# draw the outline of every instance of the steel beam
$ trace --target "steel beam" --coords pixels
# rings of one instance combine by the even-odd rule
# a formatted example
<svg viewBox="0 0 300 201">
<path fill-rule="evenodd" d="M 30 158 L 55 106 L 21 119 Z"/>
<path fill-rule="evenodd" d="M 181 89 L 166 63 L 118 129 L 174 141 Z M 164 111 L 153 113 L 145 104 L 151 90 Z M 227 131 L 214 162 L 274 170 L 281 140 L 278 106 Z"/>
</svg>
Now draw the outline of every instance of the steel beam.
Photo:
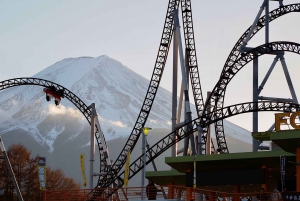
<svg viewBox="0 0 300 201">
<path fill-rule="evenodd" d="M 255 58 L 253 61 L 253 102 L 258 102 L 258 58 Z M 258 112 L 254 111 L 252 115 L 253 115 L 252 130 L 252 132 L 257 132 L 258 130 Z M 257 152 L 258 151 L 259 141 L 253 138 L 252 141 L 252 150 L 253 152 Z"/>
<path fill-rule="evenodd" d="M 90 175 L 89 188 L 92 189 L 93 189 L 93 179 L 94 169 L 93 171 L 94 164 L 95 146 L 95 120 L 96 116 L 97 116 L 95 107 L 95 103 L 92 103 L 90 107 L 91 107 L 92 114 L 91 117 L 91 128 L 90 145 Z"/>
<path fill-rule="evenodd" d="M 189 122 L 191 122 L 192 118 L 191 114 L 189 97 L 188 90 L 188 85 L 187 81 L 184 57 L 182 45 L 180 29 L 179 22 L 178 14 L 178 10 L 175 10 L 174 13 L 174 26 L 176 27 L 176 31 L 178 35 L 179 53 L 180 60 L 181 66 L 181 71 L 183 84 L 184 88 L 185 106 L 187 118 L 188 123 Z M 194 137 L 190 137 L 192 155 L 194 155 L 196 151 L 195 152 L 195 148 Z M 190 127 L 189 125 L 188 127 Z"/>
<path fill-rule="evenodd" d="M 294 100 L 293 99 L 281 98 L 271 97 L 259 96 L 258 99 L 261 100 L 266 100 L 277 101 L 280 102 L 278 101 L 289 102 L 294 102 Z"/>
<path fill-rule="evenodd" d="M 252 35 L 254 29 L 263 11 L 267 1 L 270 1 L 268 0 L 264 0 L 256 17 L 252 25 L 250 30 L 247 35 L 247 36 L 240 47 L 240 52 L 243 52 L 249 40 L 251 35 Z"/>
<path fill-rule="evenodd" d="M 274 68 L 279 58 L 279 55 L 277 55 L 274 59 L 274 60 L 271 65 L 261 84 L 259 87 L 258 91 L 258 95 L 259 95 L 268 79 Z"/>
<path fill-rule="evenodd" d="M 293 86 L 292 81 L 287 67 L 283 54 L 282 56 L 281 54 L 280 59 L 282 66 L 286 79 L 287 82 L 289 87 L 290 92 L 294 101 L 294 103 L 297 103 L 298 105 L 298 100 Z"/>
<path fill-rule="evenodd" d="M 10 176 L 12 180 L 15 190 L 17 194 L 18 198 L 19 201 L 23 201 L 23 198 L 20 190 L 19 187 L 18 183 L 15 177 L 15 175 L 12 168 L 9 158 L 5 149 L 4 144 L 0 135 L 0 150 L 2 153 L 3 157 L 5 160 L 9 173 Z"/>
<path fill-rule="evenodd" d="M 178 32 L 174 31 L 173 44 L 173 74 L 172 93 L 172 131 L 175 131 L 176 127 L 176 118 L 177 112 L 176 114 L 177 104 L 177 88 L 178 82 L 177 84 L 178 70 L 178 38 L 177 33 Z M 172 146 L 171 152 L 171 156 L 173 157 L 177 156 L 177 144 L 176 144 Z M 176 134 L 174 132 L 174 139 L 176 138 Z"/>
</svg>

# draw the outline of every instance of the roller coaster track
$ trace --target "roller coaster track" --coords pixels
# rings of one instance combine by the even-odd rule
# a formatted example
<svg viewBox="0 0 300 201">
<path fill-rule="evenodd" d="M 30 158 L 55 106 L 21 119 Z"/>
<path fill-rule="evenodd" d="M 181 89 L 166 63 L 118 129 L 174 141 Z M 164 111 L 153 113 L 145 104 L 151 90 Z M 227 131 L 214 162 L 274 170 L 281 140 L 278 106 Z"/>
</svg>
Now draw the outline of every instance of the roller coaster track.
<svg viewBox="0 0 300 201">
<path fill-rule="evenodd" d="M 169 3 L 164 28 L 160 45 L 152 77 L 148 89 L 143 105 L 136 123 L 130 136 L 114 165 L 114 174 L 118 173 L 125 164 L 126 155 L 128 151 L 132 151 L 140 135 L 140 130 L 144 125 L 147 119 L 151 109 L 159 84 L 164 68 L 173 32 L 173 18 L 172 14 L 174 10 L 178 8 L 177 2 L 170 0 Z M 197 66 L 195 44 L 193 32 L 192 18 L 190 1 L 181 1 L 186 47 L 190 69 L 192 69 L 190 75 L 192 79 L 194 96 L 195 102 L 199 105 L 196 105 L 198 116 L 203 112 L 203 101 L 198 71 L 192 71 L 199 68 L 193 68 L 193 66 Z M 274 10 L 269 13 L 269 22 L 285 14 L 292 12 L 298 12 L 299 8 L 298 4 L 292 4 L 294 5 L 285 6 L 278 9 Z M 243 35 L 230 54 L 230 58 L 233 62 L 240 54 L 238 49 L 250 30 L 251 26 Z M 218 147 L 221 148 L 223 153 L 228 153 L 228 150 L 224 134 L 222 136 L 221 132 L 216 132 Z M 251 39 L 265 24 L 265 17 L 261 17 L 258 22 L 251 36 Z M 107 183 L 111 183 L 109 176 L 104 176 L 98 183 L 98 187 L 108 187 Z M 202 149 L 205 150 L 207 127 L 204 127 L 203 132 Z M 223 126 L 223 121 L 219 121 L 217 124 L 217 131 L 219 130 L 224 131 Z M 222 107 L 216 107 L 211 94 L 210 98 L 214 107 L 209 109 L 208 112 Z M 230 60 L 226 60 L 229 66 L 231 64 Z M 193 81 L 194 77 L 196 81 Z"/>
<path fill-rule="evenodd" d="M 188 123 L 184 125 L 176 131 L 173 132 L 168 135 L 151 147 L 149 153 L 147 150 L 147 164 L 151 162 L 155 158 L 176 143 L 184 138 L 197 131 L 197 125 L 201 125 L 202 129 L 207 128 L 210 124 L 218 122 L 228 117 L 234 116 L 238 114 L 249 112 L 260 111 L 293 111 L 298 108 L 300 108 L 298 104 L 287 103 L 277 102 L 263 102 L 265 101 L 256 103 L 251 102 L 240 104 L 235 105 L 223 108 L 216 108 L 212 111 L 208 113 L 204 114 L 200 117 L 192 121 L 192 123 L 187 130 L 184 130 L 184 127 L 188 125 Z M 214 89 L 213 92 L 216 91 L 221 94 L 225 93 L 226 86 L 238 71 L 248 63 L 254 59 L 265 54 L 286 51 L 295 53 L 300 54 L 300 44 L 295 43 L 291 42 L 271 42 L 273 43 L 264 44 L 253 49 L 247 52 L 234 63 L 231 68 L 224 72 L 221 77 Z M 142 156 L 139 158 L 130 165 L 130 172 L 133 174 L 128 178 L 130 178 L 135 174 L 142 169 L 143 165 Z M 107 187 L 116 179 L 122 182 L 121 177 L 123 173 L 122 173 L 117 176 L 115 174 L 114 177 L 106 183 Z M 174 133 L 176 134 L 177 138 L 174 138 Z M 219 89 L 218 91 L 215 89 Z M 152 154 L 152 158 L 150 157 Z"/>
<path fill-rule="evenodd" d="M 15 78 L 13 79 L 6 80 L 0 82 L 0 91 L 13 87 L 18 86 L 27 85 L 31 85 L 42 86 L 47 88 L 54 87 L 58 90 L 63 90 L 63 96 L 66 98 L 76 106 L 85 117 L 87 120 L 89 124 L 91 124 L 91 120 L 92 114 L 91 109 L 89 109 L 87 105 L 78 97 L 73 93 L 67 89 L 60 85 L 50 81 L 38 78 Z M 107 145 L 105 139 L 101 141 L 101 136 L 104 136 L 103 131 L 102 133 L 101 127 L 99 130 L 96 126 L 95 136 L 98 146 L 100 157 L 100 164 L 101 162 L 100 172 L 104 172 L 108 170 L 108 169 L 105 158 L 103 154 L 103 145 Z"/>
<path fill-rule="evenodd" d="M 107 174 L 99 181 L 97 186 L 102 187 L 107 187 L 107 183 L 109 183 L 111 179 L 110 176 L 120 172 L 125 163 L 127 152 L 132 152 L 137 142 L 140 135 L 140 130 L 145 124 L 148 117 L 154 101 L 164 69 L 168 54 L 171 42 L 172 36 L 174 31 L 173 29 L 174 25 L 173 20 L 173 13 L 175 9 L 178 9 L 179 4 L 179 0 L 169 0 L 169 2 L 163 31 L 159 48 L 158 53 L 155 64 L 154 69 L 146 95 L 140 112 L 134 127 L 123 149 L 113 165 L 114 169 L 112 174 Z M 189 65 L 191 81 L 198 118 L 202 113 L 204 107 L 197 62 L 195 44 L 194 38 L 193 27 L 191 4 L 191 0 L 181 0 L 183 22 L 185 41 L 188 61 Z"/>
<path fill-rule="evenodd" d="M 256 112 L 268 111 L 289 112 L 293 112 L 297 111 L 300 107 L 300 105 L 291 103 L 270 101 L 261 101 L 257 102 L 250 102 L 242 103 L 234 105 L 219 109 L 203 115 L 202 117 L 195 119 L 191 122 L 186 122 L 185 126 L 192 126 L 188 129 L 184 129 L 184 126 L 179 129 L 178 131 L 172 132 L 163 138 L 147 150 L 146 155 L 146 164 L 148 164 L 173 145 L 181 140 L 198 131 L 198 126 L 201 126 L 202 128 L 206 127 L 211 124 L 226 118 L 245 113 Z M 130 168 L 129 179 L 136 175 L 139 171 L 143 169 L 144 165 L 143 159 L 143 155 L 140 155 L 135 161 L 131 163 Z M 114 178 L 118 178 L 119 180 L 123 180 L 124 176 L 124 171 Z M 177 137 L 178 138 L 174 138 L 174 134 L 176 132 Z M 215 119 L 214 113 L 218 114 Z M 119 186 L 121 187 L 123 183 Z"/>
<path fill-rule="evenodd" d="M 218 109 L 223 108 L 218 104 L 223 104 L 223 99 L 225 95 L 226 88 L 229 83 L 232 79 L 238 72 L 238 71 L 255 58 L 256 58 L 265 54 L 280 52 L 284 51 L 291 52 L 298 54 L 300 54 L 300 45 L 297 43 L 281 41 L 282 42 L 273 42 L 261 45 L 247 52 L 244 53 L 242 57 L 238 58 L 231 66 L 223 71 L 220 78 L 218 82 L 214 88 L 210 97 L 208 97 L 216 102 L 214 103 L 219 105 L 213 110 L 219 111 Z M 225 148 L 221 142 L 220 143 L 220 148 Z M 217 116 L 219 116 L 217 112 L 213 114 Z M 220 138 L 225 136 L 216 136 Z M 217 134 L 221 135 L 222 131 Z M 218 102 L 217 103 L 218 100 L 222 100 Z M 216 122 L 219 123 L 220 121 Z"/>
<path fill-rule="evenodd" d="M 196 51 L 193 26 L 192 14 L 191 1 L 189 0 L 181 0 L 182 15 L 183 23 L 183 27 L 185 40 L 186 50 L 191 81 L 194 98 L 194 100 L 197 112 L 198 117 L 199 117 L 203 114 L 202 113 L 204 106 L 199 73 L 198 71 L 198 67 Z"/>
<path fill-rule="evenodd" d="M 198 70 L 198 65 L 196 51 L 194 33 L 193 25 L 191 0 L 181 0 L 181 5 L 184 35 L 185 39 L 186 52 L 187 56 L 189 72 L 190 76 L 191 84 L 194 98 L 194 102 L 196 107 L 197 115 L 199 117 L 202 115 L 204 107 L 204 103 L 201 86 L 200 78 Z M 212 140 L 211 143 L 212 151 L 214 151 L 214 145 Z"/>
<path fill-rule="evenodd" d="M 99 179 L 97 186 L 102 187 L 107 186 L 108 181 L 111 180 L 112 175 L 117 174 L 125 164 L 126 157 L 128 152 L 132 152 L 132 151 L 136 144 L 139 138 L 141 129 L 145 124 L 148 117 L 153 104 L 154 99 L 156 95 L 161 79 L 163 73 L 167 58 L 170 46 L 173 33 L 173 29 L 174 25 L 173 20 L 173 13 L 176 8 L 178 10 L 179 0 L 169 0 L 167 12 L 166 16 L 162 35 L 157 56 L 153 72 L 143 104 L 136 122 L 132 131 L 124 147 L 113 165 L 114 171 L 109 172 L 109 174 L 105 175 L 101 180 Z"/>
<path fill-rule="evenodd" d="M 210 106 L 205 106 L 205 111 L 208 107 L 211 110 L 223 108 L 224 104 L 225 91 L 228 83 L 223 79 L 227 79 L 227 75 L 231 75 L 232 66 L 236 65 L 237 60 L 241 60 L 242 55 L 239 50 L 248 34 L 251 28 L 251 25 L 244 33 L 240 38 L 233 48 L 228 57 L 223 68 L 220 78 L 220 80 L 212 92 L 210 97 L 208 98 L 210 101 Z M 276 9 L 270 12 L 269 13 L 269 23 L 276 19 L 286 14 L 296 12 L 300 12 L 300 4 L 291 4 Z M 217 139 L 218 148 L 221 148 L 221 153 L 228 153 L 228 150 L 225 138 L 223 120 L 216 122 L 215 125 L 216 141 Z M 258 21 L 255 27 L 253 32 L 250 37 L 251 38 L 260 30 L 265 26 L 266 22 L 266 16 L 262 16 Z M 206 136 L 208 131 L 206 127 L 204 130 L 203 128 L 202 145 L 202 150 L 206 149 L 205 145 L 206 143 Z"/>
</svg>

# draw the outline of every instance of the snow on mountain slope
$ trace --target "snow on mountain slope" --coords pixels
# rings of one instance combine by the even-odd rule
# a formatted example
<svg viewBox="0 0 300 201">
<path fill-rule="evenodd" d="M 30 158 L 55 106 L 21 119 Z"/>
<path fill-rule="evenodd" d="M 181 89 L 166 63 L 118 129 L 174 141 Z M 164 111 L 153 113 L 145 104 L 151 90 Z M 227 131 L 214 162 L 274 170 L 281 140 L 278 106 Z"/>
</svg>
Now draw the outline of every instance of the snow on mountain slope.
<svg viewBox="0 0 300 201">
<path fill-rule="evenodd" d="M 121 136 L 127 136 L 130 134 L 141 108 L 150 81 L 137 74 L 117 61 L 106 56 L 101 56 L 96 58 L 88 57 L 73 58 L 65 59 L 56 63 L 31 77 L 33 77 L 45 79 L 59 84 L 70 90 L 88 105 L 95 102 L 99 117 L 102 129 L 105 134 L 106 140 L 111 140 Z M 27 130 L 38 143 L 48 145 L 50 153 L 54 149 L 53 145 L 58 136 L 66 129 L 65 124 L 66 120 L 62 117 L 58 117 L 52 128 L 47 129 L 43 129 L 44 121 L 48 116 L 65 115 L 73 119 L 74 125 L 78 131 L 72 135 L 75 136 L 83 130 L 88 124 L 81 113 L 75 107 L 72 103 L 65 99 L 62 99 L 61 104 L 56 107 L 53 102 L 47 102 L 42 87 L 32 86 L 20 86 L 0 91 L 0 112 L 1 118 L 0 123 L 0 135 L 18 129 Z M 171 124 L 171 93 L 160 87 L 146 125 L 153 128 L 165 128 L 169 129 Z M 225 121 L 225 128 L 226 134 L 243 141 L 251 143 L 251 133 L 229 122 Z M 196 114 L 195 110 L 191 113 Z"/>
</svg>

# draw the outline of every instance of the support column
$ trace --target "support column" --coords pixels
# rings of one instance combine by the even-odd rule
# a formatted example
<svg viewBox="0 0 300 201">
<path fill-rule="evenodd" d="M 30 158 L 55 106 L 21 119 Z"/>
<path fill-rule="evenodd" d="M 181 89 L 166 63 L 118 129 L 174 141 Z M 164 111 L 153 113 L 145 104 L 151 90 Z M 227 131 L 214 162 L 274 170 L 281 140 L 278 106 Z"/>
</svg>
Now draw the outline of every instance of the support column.
<svg viewBox="0 0 300 201">
<path fill-rule="evenodd" d="M 269 179 L 268 168 L 266 166 L 262 166 L 262 170 L 263 168 L 265 172 L 265 183 L 260 186 L 265 189 L 266 193 L 267 192 L 269 191 L 268 186 L 269 188 L 268 182 L 269 184 Z"/>
<path fill-rule="evenodd" d="M 265 3 L 265 14 L 266 18 L 265 29 L 265 43 L 269 43 L 269 0 L 267 0 Z"/>
<path fill-rule="evenodd" d="M 174 198 L 174 194 L 173 183 L 169 183 L 168 186 L 168 199 L 173 199 Z"/>
<path fill-rule="evenodd" d="M 240 189 L 240 185 L 234 185 L 234 192 L 233 201 L 240 201 L 240 195 L 239 197 Z"/>
<path fill-rule="evenodd" d="M 178 82 L 177 84 L 178 70 L 178 38 L 177 33 L 175 30 L 176 29 L 174 26 L 174 31 L 173 46 L 173 76 L 172 95 L 172 131 L 175 131 L 176 120 L 177 98 L 177 88 Z M 177 155 L 177 143 L 173 145 L 171 151 L 171 155 L 172 157 L 176 157 Z M 175 140 L 176 136 L 176 133 L 174 133 L 173 137 Z"/>
<path fill-rule="evenodd" d="M 293 86 L 292 81 L 287 67 L 283 54 L 282 56 L 281 54 L 280 59 L 282 66 L 286 79 L 287 82 L 289 87 L 290 92 L 292 96 L 293 100 L 294 103 L 298 103 L 297 97 Z"/>
<path fill-rule="evenodd" d="M 185 105 L 185 109 L 187 117 L 187 121 L 190 122 L 192 121 L 192 117 L 190 108 L 190 104 L 188 91 L 188 87 L 187 78 L 184 59 L 183 52 L 181 36 L 179 22 L 178 14 L 178 10 L 174 10 L 174 24 L 176 28 L 176 31 L 178 35 L 179 54 L 180 62 L 181 66 L 181 70 L 182 78 L 184 89 Z M 192 154 L 193 156 L 196 152 L 195 146 L 194 137 L 190 137 Z M 192 129 L 192 127 L 191 123 L 188 125 L 189 129 Z"/>
<path fill-rule="evenodd" d="M 216 196 L 215 192 L 211 191 L 209 193 L 209 201 L 215 201 Z"/>
<path fill-rule="evenodd" d="M 198 147 L 197 151 L 198 155 L 202 155 L 202 128 L 199 124 L 197 127 L 198 131 L 197 144 L 197 149 Z"/>
<path fill-rule="evenodd" d="M 90 107 L 91 107 L 92 114 L 91 117 L 91 129 L 90 152 L 90 175 L 89 188 L 92 189 L 93 189 L 93 173 L 94 175 L 93 168 L 94 161 L 95 149 L 95 118 L 96 116 L 95 103 L 92 103 Z"/>
<path fill-rule="evenodd" d="M 253 102 L 258 102 L 258 67 L 258 58 L 255 58 L 253 61 Z M 252 124 L 253 122 L 252 128 L 252 132 L 258 132 L 258 112 L 253 112 L 252 115 L 253 113 Z M 258 151 L 259 141 L 253 138 L 252 143 L 252 150 L 253 152 L 257 152 Z"/>
<path fill-rule="evenodd" d="M 279 58 L 279 55 L 277 55 L 274 59 L 269 69 L 262 82 L 260 86 L 259 85 L 258 94 L 259 95 L 267 81 L 273 70 Z"/>
<path fill-rule="evenodd" d="M 263 2 L 257 15 L 256 16 L 256 17 L 251 27 L 249 32 L 248 33 L 246 38 L 243 42 L 240 48 L 240 51 L 243 52 L 245 47 L 246 47 L 247 44 L 250 39 L 251 36 L 258 21 L 265 7 L 267 1 L 270 1 L 268 0 L 264 0 L 264 2 Z"/>
<path fill-rule="evenodd" d="M 209 124 L 207 129 L 206 144 L 206 155 L 211 155 L 211 149 L 212 151 L 211 146 L 212 148 L 211 139 L 211 127 Z M 206 107 L 209 109 L 205 112 L 210 113 L 210 107 L 211 103 L 209 102 L 207 103 L 209 107 Z M 207 101 L 209 101 L 208 98 L 210 97 L 211 91 L 208 91 L 207 94 Z"/>
<path fill-rule="evenodd" d="M 141 200 L 142 200 L 146 199 L 144 197 L 146 191 L 145 190 L 145 181 L 146 165 L 146 137 L 144 133 L 142 133 L 142 145 L 143 161 L 143 167 L 141 179 L 141 185 L 142 189 L 141 194 Z"/>
<path fill-rule="evenodd" d="M 300 165 L 296 165 L 296 191 L 299 192 L 300 192 Z M 296 151 L 296 161 L 297 163 L 300 162 L 300 148 L 297 148 Z"/>
</svg>

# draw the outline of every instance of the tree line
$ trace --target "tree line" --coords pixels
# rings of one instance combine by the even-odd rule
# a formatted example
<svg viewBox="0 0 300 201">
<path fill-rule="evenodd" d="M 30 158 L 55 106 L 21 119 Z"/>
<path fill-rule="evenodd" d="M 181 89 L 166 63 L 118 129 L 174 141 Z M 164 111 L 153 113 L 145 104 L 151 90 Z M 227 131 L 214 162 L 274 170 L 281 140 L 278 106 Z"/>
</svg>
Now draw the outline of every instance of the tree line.
<svg viewBox="0 0 300 201">
<path fill-rule="evenodd" d="M 24 201 L 38 201 L 43 200 L 43 192 L 40 188 L 38 173 L 38 162 L 39 156 L 30 157 L 31 153 L 26 147 L 20 144 L 14 144 L 8 148 L 7 153 L 14 173 L 21 192 L 23 197 Z M 57 169 L 53 170 L 49 167 L 46 167 L 46 190 L 57 190 L 76 189 L 80 189 L 80 184 L 75 181 L 74 179 L 66 177 L 61 169 Z M 14 190 L 14 186 L 5 162 L 5 160 L 0 160 L 0 190 L 2 191 L 2 195 L 0 195 L 0 200 L 7 201 L 12 201 L 17 200 L 17 196 Z"/>
</svg>

